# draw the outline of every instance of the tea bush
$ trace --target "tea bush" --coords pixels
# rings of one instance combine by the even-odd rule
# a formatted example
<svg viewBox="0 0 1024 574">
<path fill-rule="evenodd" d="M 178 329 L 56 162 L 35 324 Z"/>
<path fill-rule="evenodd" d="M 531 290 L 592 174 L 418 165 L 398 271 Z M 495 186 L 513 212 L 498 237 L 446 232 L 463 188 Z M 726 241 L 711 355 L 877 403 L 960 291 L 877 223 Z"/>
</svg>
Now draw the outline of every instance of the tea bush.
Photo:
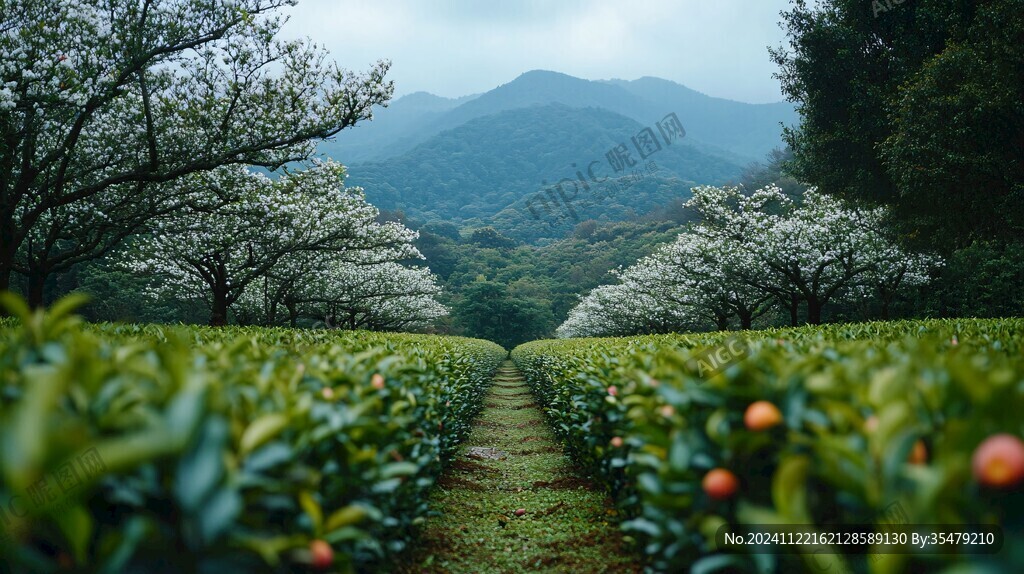
<svg viewBox="0 0 1024 574">
<path fill-rule="evenodd" d="M 729 572 L 934 572 L 1024 572 L 1024 505 L 1022 488 L 996 489 L 982 486 L 972 473 L 972 453 L 985 438 L 1002 432 L 1021 437 L 1024 424 L 1024 319 L 998 320 L 928 320 L 706 334 L 536 341 L 519 346 L 511 353 L 573 456 L 606 484 L 630 518 L 622 526 L 644 546 L 656 571 Z M 894 510 L 909 524 L 999 524 L 1006 534 L 1003 549 L 997 556 L 970 556 L 818 551 L 813 555 L 731 554 L 716 550 L 714 535 L 722 525 L 765 524 L 812 524 L 826 532 L 833 524 L 890 524 Z M 744 422 L 745 411 L 756 401 L 768 401 L 778 409 L 782 424 L 752 431 Z M 709 487 L 718 498 L 709 497 L 701 482 L 712 468 L 726 469 L 739 480 L 734 495 L 728 482 Z M 771 407 L 761 419 L 771 424 Z"/>
<path fill-rule="evenodd" d="M 491 342 L 454 337 L 360 332 L 106 324 L 88 325 L 71 316 L 77 300 L 63 300 L 47 313 L 31 311 L 10 296 L 6 302 L 20 320 L 0 323 L 0 498 L 1 563 L 11 572 L 300 572 L 313 568 L 312 540 L 325 540 L 333 549 L 333 571 L 362 571 L 403 550 L 413 527 L 427 516 L 427 492 L 481 406 L 483 391 L 507 352 Z"/>
</svg>

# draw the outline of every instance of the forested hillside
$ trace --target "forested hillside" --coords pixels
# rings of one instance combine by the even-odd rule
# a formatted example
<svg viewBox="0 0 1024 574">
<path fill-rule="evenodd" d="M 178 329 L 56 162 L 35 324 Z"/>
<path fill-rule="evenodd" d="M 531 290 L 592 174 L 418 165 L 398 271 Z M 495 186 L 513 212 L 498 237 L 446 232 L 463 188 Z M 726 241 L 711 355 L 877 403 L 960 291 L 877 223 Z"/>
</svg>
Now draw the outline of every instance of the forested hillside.
<svg viewBox="0 0 1024 574">
<path fill-rule="evenodd" d="M 440 279 L 444 287 L 444 300 L 452 309 L 452 315 L 446 327 L 454 332 L 475 333 L 508 347 L 533 338 L 550 336 L 574 304 L 579 293 L 609 280 L 608 270 L 628 264 L 653 251 L 656 245 L 671 240 L 681 229 L 680 220 L 662 219 L 599 225 L 593 221 L 581 223 L 572 236 L 543 247 L 520 245 L 488 228 L 462 236 L 452 224 L 428 224 L 420 228 L 420 237 L 416 244 L 432 270 Z"/>
<path fill-rule="evenodd" d="M 636 164 L 616 172 L 606 154 L 621 144 L 632 147 L 631 138 L 646 127 L 628 118 L 600 108 L 573 108 L 558 104 L 512 110 L 474 119 L 461 126 L 441 133 L 399 157 L 350 167 L 350 183 L 364 187 L 370 201 L 381 208 L 402 210 L 411 218 L 426 221 L 448 221 L 465 228 L 491 225 L 513 238 L 529 241 L 563 236 L 584 219 L 622 220 L 684 198 L 697 182 L 723 182 L 738 176 L 743 166 L 696 150 L 685 138 L 666 143 L 643 160 L 634 149 L 628 159 Z M 562 194 L 555 194 L 556 204 L 546 191 L 564 179 Z"/>
<path fill-rule="evenodd" d="M 338 161 L 349 164 L 375 159 L 386 159 L 403 153 L 443 131 L 455 128 L 473 119 L 511 110 L 550 104 L 561 104 L 575 108 L 597 107 L 611 111 L 646 125 L 668 113 L 677 112 L 694 145 L 740 163 L 759 159 L 782 143 L 780 125 L 793 125 L 799 121 L 794 108 L 790 103 L 752 104 L 708 96 L 671 81 L 650 77 L 633 80 L 591 81 L 552 71 L 532 70 L 487 92 L 455 98 L 443 98 L 420 92 L 398 98 L 387 106 L 374 108 L 374 119 L 321 145 L 320 150 Z"/>
</svg>

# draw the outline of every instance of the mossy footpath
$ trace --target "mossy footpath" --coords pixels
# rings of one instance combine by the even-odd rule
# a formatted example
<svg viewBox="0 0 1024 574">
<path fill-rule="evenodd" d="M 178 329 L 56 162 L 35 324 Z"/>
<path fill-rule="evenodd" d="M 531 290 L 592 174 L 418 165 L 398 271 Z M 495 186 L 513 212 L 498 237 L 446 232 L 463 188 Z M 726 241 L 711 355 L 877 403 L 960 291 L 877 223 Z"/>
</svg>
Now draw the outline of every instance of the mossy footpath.
<svg viewBox="0 0 1024 574">
<path fill-rule="evenodd" d="M 427 519 L 418 543 L 397 571 L 407 573 L 503 573 L 526 572 L 626 573 L 641 572 L 640 557 L 625 545 L 617 527 L 619 519 L 609 497 L 575 472 L 572 462 L 563 453 L 519 371 L 508 361 L 497 373 L 482 412 L 466 442 L 439 481 L 433 494 L 432 508 L 440 514 Z"/>
</svg>

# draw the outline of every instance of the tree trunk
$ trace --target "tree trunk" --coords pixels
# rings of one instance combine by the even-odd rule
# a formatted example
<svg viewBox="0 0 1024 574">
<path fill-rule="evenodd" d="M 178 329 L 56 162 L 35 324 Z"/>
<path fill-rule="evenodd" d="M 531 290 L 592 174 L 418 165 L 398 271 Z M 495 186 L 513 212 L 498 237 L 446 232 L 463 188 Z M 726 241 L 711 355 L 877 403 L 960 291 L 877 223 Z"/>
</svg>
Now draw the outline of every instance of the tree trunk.
<svg viewBox="0 0 1024 574">
<path fill-rule="evenodd" d="M 47 274 L 45 271 L 35 271 L 29 275 L 27 299 L 30 307 L 37 310 L 45 305 L 45 285 Z"/>
<path fill-rule="evenodd" d="M 750 330 L 752 327 L 752 320 L 753 312 L 748 310 L 738 311 L 738 317 L 740 321 L 742 330 Z"/>
<path fill-rule="evenodd" d="M 8 291 L 10 288 L 11 276 L 13 272 L 14 261 L 17 251 L 17 245 L 15 245 L 14 231 L 10 224 L 0 225 L 0 292 Z M 5 212 L 3 216 L 5 220 L 10 216 Z"/>
<path fill-rule="evenodd" d="M 297 324 L 298 311 L 297 306 L 293 303 L 286 303 L 286 308 L 288 312 L 288 318 L 290 328 L 295 328 Z"/>
<path fill-rule="evenodd" d="M 270 296 L 269 282 L 269 278 L 264 275 L 263 282 L 263 297 L 266 308 L 266 313 L 265 320 L 267 326 L 274 326 L 276 323 L 276 318 L 278 302 L 278 298 Z"/>
<path fill-rule="evenodd" d="M 228 311 L 227 294 L 226 289 L 214 289 L 213 300 L 209 325 L 216 327 L 227 326 Z"/>
<path fill-rule="evenodd" d="M 10 279 L 11 273 L 10 266 L 0 262 L 0 293 L 2 293 L 10 290 Z M 6 317 L 10 314 L 5 307 L 0 306 L 0 318 Z"/>
<path fill-rule="evenodd" d="M 821 318 L 823 303 L 816 299 L 812 298 L 807 301 L 808 317 L 808 323 L 815 325 L 821 324 Z"/>
<path fill-rule="evenodd" d="M 17 253 L 18 246 L 15 239 L 15 231 L 13 223 L 14 214 L 5 210 L 0 217 L 0 238 L 0 293 L 10 290 L 15 258 Z M 9 316 L 5 308 L 0 307 L 0 317 Z"/>
<path fill-rule="evenodd" d="M 717 329 L 720 331 L 724 331 L 728 329 L 728 317 L 725 315 L 716 313 L 716 319 Z"/>
<path fill-rule="evenodd" d="M 0 292 L 9 291 L 10 289 L 10 284 L 11 270 L 9 265 L 6 265 L 2 262 L 0 262 Z"/>
<path fill-rule="evenodd" d="M 267 326 L 275 326 L 277 323 L 277 309 L 278 305 L 277 301 L 272 301 L 268 307 L 267 318 Z"/>
<path fill-rule="evenodd" d="M 890 319 L 890 308 L 891 302 L 895 299 L 896 291 L 894 290 L 891 291 L 887 289 L 880 289 L 881 309 L 881 318 L 886 321 Z"/>
<path fill-rule="evenodd" d="M 791 326 L 794 327 L 798 326 L 799 322 L 799 300 L 796 295 L 791 295 L 789 305 L 790 316 L 791 322 Z"/>
</svg>

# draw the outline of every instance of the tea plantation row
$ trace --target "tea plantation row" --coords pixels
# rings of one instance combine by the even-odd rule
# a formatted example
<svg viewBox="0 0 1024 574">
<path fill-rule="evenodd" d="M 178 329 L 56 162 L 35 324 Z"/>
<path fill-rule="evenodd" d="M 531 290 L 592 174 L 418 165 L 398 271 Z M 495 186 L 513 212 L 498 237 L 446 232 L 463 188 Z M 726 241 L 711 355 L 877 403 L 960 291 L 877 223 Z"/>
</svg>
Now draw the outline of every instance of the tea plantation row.
<svg viewBox="0 0 1024 574">
<path fill-rule="evenodd" d="M 201 328 L 81 324 L 70 315 L 77 301 L 65 299 L 47 314 L 29 312 L 18 300 L 6 300 L 21 319 L 0 322 L 0 556 L 0 568 L 12 572 L 299 572 L 318 569 L 340 572 L 370 569 L 404 549 L 414 525 L 425 519 L 427 492 L 480 407 L 483 393 L 506 352 L 491 342 L 452 337 L 250 328 Z"/>
<path fill-rule="evenodd" d="M 606 484 L 630 518 L 622 526 L 645 548 L 655 570 L 666 572 L 1024 572 L 1024 369 L 1024 319 L 1004 320 L 937 320 L 812 327 L 754 332 L 541 341 L 520 345 L 511 353 L 575 459 Z M 743 525 L 810 524 L 819 534 L 834 531 L 841 524 L 884 528 L 902 524 L 996 524 L 1005 535 L 1002 550 L 995 555 L 929 554 L 917 549 L 898 553 L 835 546 L 798 548 L 798 554 L 780 554 L 757 548 L 721 550 L 714 539 L 721 526 L 739 530 Z"/>
</svg>

